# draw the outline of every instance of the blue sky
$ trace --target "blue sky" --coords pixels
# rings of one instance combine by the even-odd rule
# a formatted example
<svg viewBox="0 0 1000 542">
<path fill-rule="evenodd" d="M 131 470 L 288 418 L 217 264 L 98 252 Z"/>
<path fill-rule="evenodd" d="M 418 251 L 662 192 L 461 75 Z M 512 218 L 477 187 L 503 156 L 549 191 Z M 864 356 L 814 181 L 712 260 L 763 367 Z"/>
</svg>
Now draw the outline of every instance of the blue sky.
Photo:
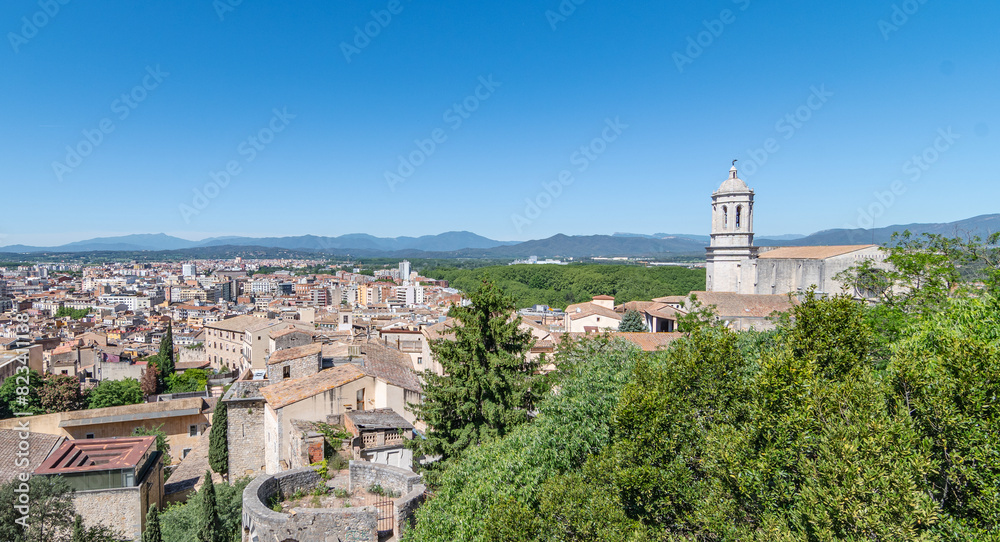
<svg viewBox="0 0 1000 542">
<path fill-rule="evenodd" d="M 150 2 L 55 0 L 7 0 L 0 5 L 0 70 L 0 197 L 3 203 L 0 244 L 55 244 L 102 235 L 163 232 L 191 239 L 220 235 L 423 235 L 463 229 L 501 240 L 523 240 L 565 234 L 654 233 L 708 233 L 710 193 L 724 180 L 733 158 L 757 194 L 756 231 L 763 234 L 806 233 L 828 228 L 947 221 L 998 211 L 1000 44 L 1000 4 L 983 0 L 955 3 L 938 0 L 814 2 L 719 0 L 700 2 L 510 1 L 486 4 L 381 0 L 355 2 L 220 0 Z"/>
</svg>

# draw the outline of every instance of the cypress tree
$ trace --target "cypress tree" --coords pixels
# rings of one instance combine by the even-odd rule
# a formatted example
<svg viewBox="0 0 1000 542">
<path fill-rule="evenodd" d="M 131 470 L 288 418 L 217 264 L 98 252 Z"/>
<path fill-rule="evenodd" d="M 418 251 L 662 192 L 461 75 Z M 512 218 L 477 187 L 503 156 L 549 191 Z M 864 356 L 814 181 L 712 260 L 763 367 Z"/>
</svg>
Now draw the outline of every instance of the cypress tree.
<svg viewBox="0 0 1000 542">
<path fill-rule="evenodd" d="M 206 470 L 201 497 L 201 510 L 198 519 L 198 538 L 199 542 L 218 542 L 219 534 L 215 492 L 212 480 L 211 471 Z"/>
<path fill-rule="evenodd" d="M 162 542 L 162 537 L 160 528 L 159 513 L 156 504 L 152 504 L 149 508 L 146 520 L 146 528 L 142 536 L 142 542 Z"/>
<path fill-rule="evenodd" d="M 172 331 L 172 322 L 168 322 L 168 328 L 165 335 L 161 338 L 158 355 L 159 359 L 158 366 L 162 378 L 165 380 L 174 374 L 175 369 Z"/>
<path fill-rule="evenodd" d="M 209 462 L 211 469 L 225 477 L 228 473 L 228 444 L 227 439 L 228 417 L 226 403 L 219 401 L 216 405 L 212 421 L 210 436 Z"/>
</svg>

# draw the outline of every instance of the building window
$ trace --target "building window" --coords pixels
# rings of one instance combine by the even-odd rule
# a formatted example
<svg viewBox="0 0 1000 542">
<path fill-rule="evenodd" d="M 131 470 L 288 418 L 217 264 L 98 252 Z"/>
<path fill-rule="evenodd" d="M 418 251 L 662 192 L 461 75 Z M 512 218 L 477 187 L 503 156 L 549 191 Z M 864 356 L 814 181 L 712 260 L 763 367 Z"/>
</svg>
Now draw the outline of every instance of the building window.
<svg viewBox="0 0 1000 542">
<path fill-rule="evenodd" d="M 192 448 L 184 448 L 182 451 L 182 459 L 186 458 L 187 455 L 191 452 Z"/>
<path fill-rule="evenodd" d="M 290 366 L 285 366 L 282 368 L 283 378 L 285 379 L 290 378 Z"/>
<path fill-rule="evenodd" d="M 357 403 L 356 409 L 360 411 L 365 409 L 364 408 L 365 392 L 364 388 L 357 391 L 356 403 Z"/>
<path fill-rule="evenodd" d="M 723 206 L 722 208 L 723 214 L 723 224 L 724 228 L 728 228 L 728 210 L 727 206 Z"/>
<path fill-rule="evenodd" d="M 417 363 L 418 365 L 422 365 L 422 357 L 418 356 L 417 359 Z"/>
<path fill-rule="evenodd" d="M 87 433 L 85 436 L 86 439 L 92 439 L 95 437 L 94 434 L 95 433 Z"/>
<path fill-rule="evenodd" d="M 190 437 L 194 437 L 198 436 L 198 425 L 189 425 L 189 435 Z"/>
<path fill-rule="evenodd" d="M 736 210 L 735 221 L 735 225 L 738 229 L 741 225 L 741 222 L 742 206 L 737 206 Z"/>
</svg>

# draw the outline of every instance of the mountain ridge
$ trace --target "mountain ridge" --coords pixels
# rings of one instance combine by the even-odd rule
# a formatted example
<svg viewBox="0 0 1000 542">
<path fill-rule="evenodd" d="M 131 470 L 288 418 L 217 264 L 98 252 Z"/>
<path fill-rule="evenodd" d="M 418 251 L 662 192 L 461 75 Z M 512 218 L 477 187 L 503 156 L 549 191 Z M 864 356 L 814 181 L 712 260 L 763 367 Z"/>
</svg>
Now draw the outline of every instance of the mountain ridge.
<svg viewBox="0 0 1000 542">
<path fill-rule="evenodd" d="M 557 234 L 548 238 L 518 242 L 493 240 L 468 231 L 452 231 L 434 235 L 387 238 L 360 233 L 346 234 L 334 237 L 310 235 L 279 237 L 256 237 L 228 236 L 192 241 L 163 234 L 136 234 L 114 237 L 101 237 L 69 243 L 54 247 L 39 247 L 20 245 L 0 247 L 0 253 L 28 254 L 37 253 L 122 252 L 166 252 L 187 250 L 197 254 L 228 253 L 242 249 L 249 250 L 273 249 L 320 254 L 346 255 L 366 257 L 485 258 L 522 258 L 530 256 L 571 258 L 673 255 L 703 255 L 705 246 L 709 243 L 709 235 L 615 233 L 611 235 L 573 235 Z M 802 246 L 867 244 L 873 241 L 878 244 L 888 242 L 894 232 L 908 230 L 916 234 L 930 233 L 967 237 L 976 235 L 984 239 L 991 233 L 1000 230 L 1000 213 L 978 216 L 947 223 L 917 223 L 870 229 L 827 229 L 807 235 L 791 234 L 755 238 L 756 246 Z"/>
</svg>

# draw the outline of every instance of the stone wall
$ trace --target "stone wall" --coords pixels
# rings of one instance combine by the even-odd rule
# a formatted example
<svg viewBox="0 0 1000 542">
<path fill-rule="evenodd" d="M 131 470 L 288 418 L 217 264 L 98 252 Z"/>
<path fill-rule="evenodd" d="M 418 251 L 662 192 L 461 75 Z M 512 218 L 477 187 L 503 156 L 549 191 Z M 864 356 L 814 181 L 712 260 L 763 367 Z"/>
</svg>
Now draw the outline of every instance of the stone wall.
<svg viewBox="0 0 1000 542">
<path fill-rule="evenodd" d="M 372 507 L 361 507 L 338 509 L 293 508 L 294 515 L 271 510 L 266 503 L 275 495 L 282 498 L 300 489 L 306 492 L 320 482 L 319 476 L 311 467 L 286 471 L 274 476 L 262 475 L 248 485 L 243 494 L 243 542 L 279 541 L 324 542 L 377 542 L 378 511 Z"/>
<path fill-rule="evenodd" d="M 411 491 L 394 501 L 395 523 L 395 529 L 394 534 L 398 540 L 402 533 L 414 525 L 416 511 L 422 504 L 425 498 L 426 488 L 423 484 L 416 484 Z"/>
<path fill-rule="evenodd" d="M 139 487 L 73 492 L 73 498 L 75 508 L 83 518 L 85 527 L 104 526 L 110 528 L 129 539 L 140 539 L 145 515 L 141 512 L 142 500 Z"/>
<path fill-rule="evenodd" d="M 245 476 L 254 476 L 264 471 L 265 464 L 264 401 L 258 390 L 270 383 L 265 380 L 239 380 L 233 384 L 221 400 L 227 405 L 228 423 L 227 437 L 229 452 L 229 473 L 232 480 Z"/>
<path fill-rule="evenodd" d="M 349 462 L 350 476 L 350 488 L 351 492 L 356 488 L 366 489 L 374 485 L 378 485 L 399 495 L 406 495 L 412 492 L 421 481 L 421 476 L 408 469 L 370 462 L 353 460 Z"/>
<path fill-rule="evenodd" d="M 177 361 L 180 363 L 203 362 L 207 360 L 207 353 L 203 342 L 201 347 L 197 348 L 180 347 L 177 351 L 179 354 L 179 358 Z"/>
<path fill-rule="evenodd" d="M 318 353 L 281 362 L 274 363 L 267 366 L 267 378 L 273 383 L 280 382 L 284 379 L 283 375 L 284 367 L 289 367 L 290 375 L 289 379 L 295 379 L 307 377 L 317 373 L 322 369 L 320 354 Z"/>
</svg>

